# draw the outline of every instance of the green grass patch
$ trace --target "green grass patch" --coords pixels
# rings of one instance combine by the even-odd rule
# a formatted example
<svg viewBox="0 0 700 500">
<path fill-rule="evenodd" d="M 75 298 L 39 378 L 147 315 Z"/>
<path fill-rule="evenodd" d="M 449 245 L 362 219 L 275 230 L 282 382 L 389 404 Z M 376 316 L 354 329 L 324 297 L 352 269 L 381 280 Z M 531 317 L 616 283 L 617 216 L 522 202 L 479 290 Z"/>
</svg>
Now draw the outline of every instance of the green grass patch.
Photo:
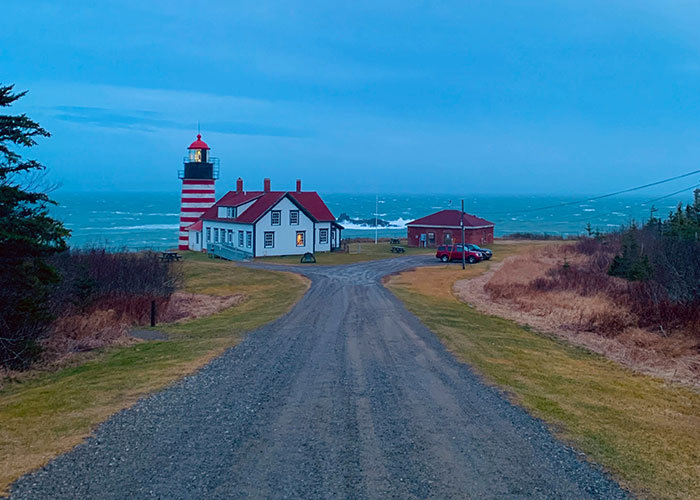
<svg viewBox="0 0 700 500">
<path fill-rule="evenodd" d="M 289 273 L 249 269 L 199 255 L 188 254 L 183 262 L 187 292 L 214 295 L 245 294 L 249 300 L 214 315 L 172 325 L 159 325 L 158 329 L 169 334 L 171 340 L 158 342 L 145 342 L 125 347 L 115 347 L 100 351 L 91 360 L 52 372 L 40 373 L 6 384 L 0 392 L 0 490 L 6 489 L 13 480 L 73 447 L 85 438 L 95 426 L 117 411 L 129 406 L 145 394 L 161 389 L 186 374 L 191 373 L 228 348 L 237 344 L 245 333 L 277 318 L 289 310 L 307 289 L 308 282 L 299 276 Z"/>
<path fill-rule="evenodd" d="M 418 248 L 406 246 L 406 241 L 402 240 L 401 246 L 406 250 L 404 254 L 391 253 L 392 244 L 385 242 L 379 242 L 376 246 L 373 242 L 353 243 L 349 243 L 349 250 L 347 253 L 335 252 L 319 252 L 315 254 L 317 264 L 326 265 L 338 265 L 382 259 L 408 255 L 416 255 L 435 254 L 435 249 Z M 268 263 L 287 264 L 299 264 L 302 256 L 296 255 L 291 256 L 275 257 L 267 257 L 257 258 L 256 261 Z"/>
<path fill-rule="evenodd" d="M 651 498 L 700 499 L 700 394 L 686 388 L 670 385 L 659 379 L 638 374 L 602 357 L 548 336 L 539 334 L 507 320 L 482 314 L 456 299 L 451 292 L 454 281 L 469 275 L 453 267 L 420 268 L 389 279 L 387 285 L 413 313 L 432 329 L 458 358 L 471 365 L 489 381 L 507 390 L 519 404 L 550 424 L 559 437 L 587 453 L 590 458 L 611 470 L 621 482 L 642 496 Z"/>
</svg>

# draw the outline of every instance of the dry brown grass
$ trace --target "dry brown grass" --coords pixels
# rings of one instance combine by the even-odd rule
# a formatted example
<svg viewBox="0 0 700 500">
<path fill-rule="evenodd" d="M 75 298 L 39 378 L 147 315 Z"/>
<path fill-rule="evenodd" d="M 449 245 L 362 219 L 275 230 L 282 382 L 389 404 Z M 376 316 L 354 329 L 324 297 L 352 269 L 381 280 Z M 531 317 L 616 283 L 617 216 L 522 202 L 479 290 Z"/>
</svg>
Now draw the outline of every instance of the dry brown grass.
<svg viewBox="0 0 700 500">
<path fill-rule="evenodd" d="M 123 300 L 101 302 L 91 309 L 78 314 L 70 314 L 58 318 L 51 326 L 50 332 L 41 342 L 43 350 L 41 363 L 36 364 L 35 368 L 44 369 L 49 367 L 55 369 L 69 362 L 78 353 L 83 353 L 106 347 L 130 345 L 138 341 L 129 335 L 129 330 L 135 326 L 146 326 L 150 320 L 150 297 L 129 298 L 127 305 Z M 220 296 L 180 292 L 176 292 L 167 299 L 157 299 L 158 323 L 165 324 L 181 322 L 212 315 L 248 300 L 245 294 L 236 294 Z"/>
<path fill-rule="evenodd" d="M 176 292 L 171 297 L 161 314 L 159 314 L 159 321 L 166 323 L 180 322 L 207 316 L 218 313 L 223 310 L 240 304 L 249 299 L 245 294 L 238 294 L 219 296 L 192 293 Z"/>
<path fill-rule="evenodd" d="M 138 342 L 123 346 L 114 345 L 75 357 L 58 370 L 32 370 L 4 380 L 4 386 L 0 386 L 0 497 L 13 480 L 77 445 L 102 421 L 150 392 L 161 389 L 183 376 L 192 372 L 242 339 L 245 332 L 255 329 L 287 312 L 309 287 L 308 279 L 289 273 L 249 269 L 188 252 L 185 256 L 185 290 L 193 295 L 205 294 L 222 304 L 236 295 L 250 298 L 212 315 L 159 326 L 169 337 L 169 341 Z"/>
<path fill-rule="evenodd" d="M 461 280 L 455 283 L 455 294 L 483 312 L 506 318 L 564 338 L 571 342 L 585 347 L 638 371 L 700 388 L 700 343 L 697 337 L 685 331 L 667 331 L 640 327 L 637 315 L 627 307 L 627 301 L 617 299 L 624 296 L 627 285 L 623 280 L 606 276 L 590 276 L 590 283 L 580 285 L 579 289 L 567 288 L 563 289 L 539 288 L 537 282 L 550 276 L 552 272 L 566 263 L 570 266 L 587 266 L 589 257 L 575 252 L 571 246 L 556 245 L 510 257 L 493 267 L 489 272 L 470 280 Z"/>
<path fill-rule="evenodd" d="M 548 423 L 558 436 L 585 452 L 587 457 L 611 470 L 620 481 L 642 498 L 687 500 L 700 498 L 700 393 L 657 378 L 641 375 L 586 350 L 572 346 L 551 335 L 543 335 L 496 316 L 483 314 L 458 299 L 452 292 L 454 283 L 469 277 L 474 281 L 482 279 L 480 271 L 495 272 L 496 262 L 487 266 L 480 264 L 463 272 L 459 266 L 421 268 L 390 277 L 386 285 L 427 325 L 435 332 L 455 355 L 471 365 L 493 383 L 507 390 L 517 402 Z M 630 342 L 645 343 L 647 338 L 629 329 Z M 495 260 L 515 253 L 500 245 Z M 470 302 L 485 294 L 482 287 L 469 294 Z M 607 340 L 600 335 L 592 334 L 597 339 Z"/>
</svg>

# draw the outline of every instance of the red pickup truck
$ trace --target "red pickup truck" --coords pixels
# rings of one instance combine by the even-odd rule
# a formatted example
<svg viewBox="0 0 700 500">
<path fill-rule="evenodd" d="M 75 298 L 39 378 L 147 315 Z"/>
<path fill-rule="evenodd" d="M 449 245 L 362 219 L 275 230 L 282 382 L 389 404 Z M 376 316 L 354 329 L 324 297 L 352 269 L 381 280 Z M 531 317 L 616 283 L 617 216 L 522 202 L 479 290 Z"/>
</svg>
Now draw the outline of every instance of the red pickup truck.
<svg viewBox="0 0 700 500">
<path fill-rule="evenodd" d="M 438 247 L 436 257 L 443 262 L 454 261 L 462 261 L 462 253 L 464 250 L 462 244 L 457 245 L 442 245 Z M 467 247 L 465 258 L 466 262 L 471 264 L 479 262 L 483 259 L 483 255 L 479 252 L 470 250 Z"/>
</svg>

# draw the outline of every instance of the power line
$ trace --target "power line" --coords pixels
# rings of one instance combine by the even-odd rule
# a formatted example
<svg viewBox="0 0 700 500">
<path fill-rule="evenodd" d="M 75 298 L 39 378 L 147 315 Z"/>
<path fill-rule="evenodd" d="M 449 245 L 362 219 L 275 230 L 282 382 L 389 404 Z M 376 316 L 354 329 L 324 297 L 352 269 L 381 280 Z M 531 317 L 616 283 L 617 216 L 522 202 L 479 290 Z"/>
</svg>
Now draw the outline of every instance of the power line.
<svg viewBox="0 0 700 500">
<path fill-rule="evenodd" d="M 666 195 L 636 204 L 637 207 L 639 207 L 674 196 L 700 186 L 700 183 L 698 183 L 685 188 Z M 613 214 L 616 211 L 613 211 L 594 215 L 585 219 L 587 221 L 593 220 Z"/>
<path fill-rule="evenodd" d="M 681 193 L 693 188 L 700 187 L 700 183 L 694 185 L 667 195 L 644 202 L 644 204 L 652 203 L 658 201 L 662 200 L 667 198 Z"/>
<path fill-rule="evenodd" d="M 700 173 L 700 169 L 680 175 L 647 184 L 610 193 L 594 197 L 591 197 L 575 201 L 568 202 L 542 207 L 515 211 L 501 212 L 486 212 L 485 215 L 508 215 L 533 212 L 537 211 L 548 210 L 577 204 L 590 201 L 594 201 L 622 194 L 640 190 L 672 181 Z"/>
</svg>

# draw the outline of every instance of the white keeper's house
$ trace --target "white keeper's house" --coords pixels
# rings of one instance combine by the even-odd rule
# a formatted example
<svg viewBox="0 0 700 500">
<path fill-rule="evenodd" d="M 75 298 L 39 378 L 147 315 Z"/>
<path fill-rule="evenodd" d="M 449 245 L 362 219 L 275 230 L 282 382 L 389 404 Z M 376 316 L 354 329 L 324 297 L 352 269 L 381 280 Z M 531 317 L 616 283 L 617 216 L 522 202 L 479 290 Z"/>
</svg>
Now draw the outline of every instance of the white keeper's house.
<svg viewBox="0 0 700 500">
<path fill-rule="evenodd" d="M 292 191 L 271 191 L 269 179 L 265 179 L 263 191 L 244 191 L 243 180 L 239 177 L 235 191 L 230 191 L 204 212 L 196 222 L 187 228 L 189 249 L 196 251 L 212 251 L 216 253 L 228 250 L 234 250 L 252 257 L 279 256 L 332 251 L 340 246 L 342 226 L 336 223 L 336 219 L 318 194 L 312 191 L 302 191 L 300 179 L 296 181 L 296 189 Z"/>
</svg>

